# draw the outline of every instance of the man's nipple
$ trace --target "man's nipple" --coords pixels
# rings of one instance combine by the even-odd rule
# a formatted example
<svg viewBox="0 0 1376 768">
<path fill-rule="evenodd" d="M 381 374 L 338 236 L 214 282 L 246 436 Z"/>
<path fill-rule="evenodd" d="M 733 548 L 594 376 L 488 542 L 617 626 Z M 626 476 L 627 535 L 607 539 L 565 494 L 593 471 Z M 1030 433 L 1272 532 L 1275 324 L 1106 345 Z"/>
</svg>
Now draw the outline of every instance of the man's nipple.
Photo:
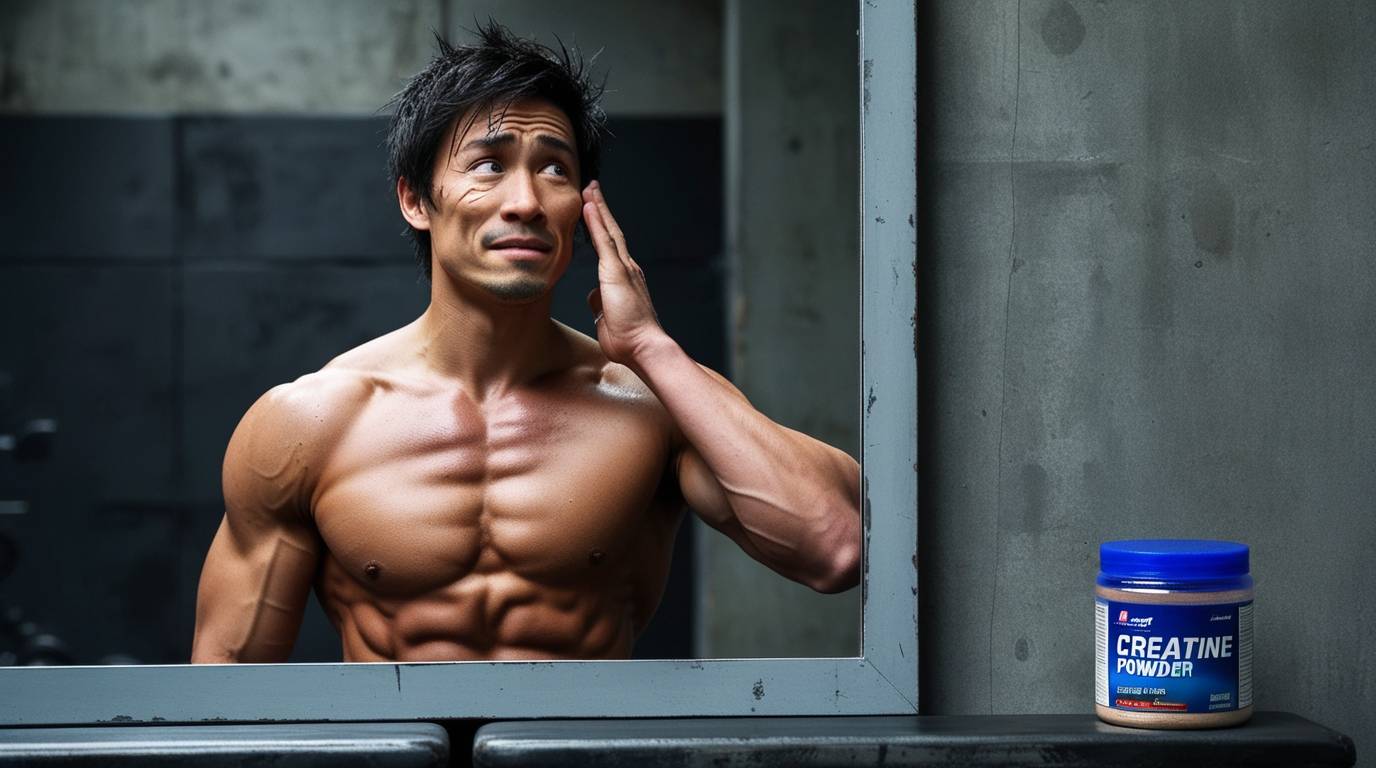
<svg viewBox="0 0 1376 768">
<path fill-rule="evenodd" d="M 382 570 L 381 564 L 374 560 L 368 562 L 363 569 L 365 575 L 369 580 L 374 581 L 379 580 Z"/>
</svg>

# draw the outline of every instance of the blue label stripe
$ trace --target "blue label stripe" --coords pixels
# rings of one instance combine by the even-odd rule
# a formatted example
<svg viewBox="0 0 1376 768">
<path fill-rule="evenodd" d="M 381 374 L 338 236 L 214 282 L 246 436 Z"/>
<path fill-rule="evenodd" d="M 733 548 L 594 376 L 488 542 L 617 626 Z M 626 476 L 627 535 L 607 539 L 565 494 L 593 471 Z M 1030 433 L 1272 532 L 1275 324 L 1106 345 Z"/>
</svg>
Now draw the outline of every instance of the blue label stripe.
<svg viewBox="0 0 1376 768">
<path fill-rule="evenodd" d="M 1107 634 L 1107 654 L 1108 707 L 1125 711 L 1150 712 L 1203 713 L 1234 711 L 1250 702 L 1239 703 L 1239 661 L 1245 646 L 1239 631 L 1239 608 L 1252 602 L 1194 605 L 1167 605 L 1101 601 L 1107 608 Z M 1250 638 L 1246 638 L 1246 650 L 1250 652 Z"/>
</svg>

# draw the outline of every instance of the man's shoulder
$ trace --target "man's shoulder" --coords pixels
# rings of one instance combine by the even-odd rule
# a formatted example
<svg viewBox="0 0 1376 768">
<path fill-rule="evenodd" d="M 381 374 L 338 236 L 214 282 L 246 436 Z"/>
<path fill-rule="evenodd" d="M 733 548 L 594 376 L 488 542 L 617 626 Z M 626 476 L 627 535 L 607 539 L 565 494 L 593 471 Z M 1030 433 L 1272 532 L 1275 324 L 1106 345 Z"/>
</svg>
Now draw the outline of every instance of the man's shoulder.
<svg viewBox="0 0 1376 768">
<path fill-rule="evenodd" d="M 628 398 L 635 402 L 661 407 L 657 397 L 647 384 L 630 368 L 622 364 L 606 361 L 598 368 L 597 375 L 599 387 L 612 393 L 621 398 Z"/>
<path fill-rule="evenodd" d="M 273 387 L 263 394 L 248 410 L 236 431 L 248 438 L 255 453 L 275 453 L 285 449 L 295 452 L 315 453 L 327 447 L 360 410 L 375 388 L 374 377 L 365 372 L 341 368 L 327 368 Z"/>
<path fill-rule="evenodd" d="M 605 355 L 596 339 L 573 329 L 566 328 L 566 334 L 574 350 L 573 364 L 570 370 L 575 379 L 596 387 L 600 392 L 622 402 L 640 404 L 663 410 L 658 400 L 648 385 L 629 367 L 609 360 Z"/>
<path fill-rule="evenodd" d="M 367 372 L 344 368 L 327 368 L 302 376 L 292 381 L 276 385 L 263 394 L 250 412 L 258 411 L 264 419 L 288 422 L 298 428 L 309 428 L 312 424 L 323 425 L 349 414 L 364 402 L 376 386 L 375 377 Z"/>
<path fill-rule="evenodd" d="M 294 516 L 308 508 L 310 493 L 322 467 L 343 432 L 366 400 L 372 387 L 367 377 L 348 371 L 323 370 L 271 388 L 251 406 L 240 421 L 226 449 L 222 479 L 227 514 L 244 524 L 267 516 L 280 521 L 304 519 Z"/>
</svg>

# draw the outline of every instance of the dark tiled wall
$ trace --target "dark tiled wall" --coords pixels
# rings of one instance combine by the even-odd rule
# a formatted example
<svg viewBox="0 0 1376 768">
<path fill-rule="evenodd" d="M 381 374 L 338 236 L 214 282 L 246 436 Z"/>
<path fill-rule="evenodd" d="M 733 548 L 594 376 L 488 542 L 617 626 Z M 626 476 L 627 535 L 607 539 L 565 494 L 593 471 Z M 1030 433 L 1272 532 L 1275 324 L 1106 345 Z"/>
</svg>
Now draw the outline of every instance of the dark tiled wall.
<svg viewBox="0 0 1376 768">
<path fill-rule="evenodd" d="M 20 562 L 0 587 L 0 606 L 15 606 L 68 643 L 80 664 L 119 652 L 150 662 L 184 662 L 189 652 L 197 580 L 204 554 L 221 516 L 219 466 L 227 439 L 244 410 L 267 388 L 318 368 L 337 353 L 408 322 L 424 309 L 428 296 L 385 178 L 382 120 L 342 118 L 10 118 L 0 124 L 0 434 L 35 416 L 55 418 L 60 424 L 54 451 L 47 462 L 20 465 L 0 452 L 0 499 L 27 499 L 30 512 L 0 517 L 0 527 L 20 544 Z M 606 154 L 603 182 L 638 260 L 646 267 L 664 324 L 696 359 L 720 369 L 723 365 L 719 120 L 617 119 Z M 690 537 L 682 534 L 668 596 L 636 652 L 639 657 L 689 656 L 691 614 Z M 583 297 L 595 283 L 595 258 L 582 245 L 556 294 L 554 316 L 587 332 L 591 328 Z M 318 608 L 312 605 L 294 659 L 338 660 L 338 641 Z"/>
</svg>

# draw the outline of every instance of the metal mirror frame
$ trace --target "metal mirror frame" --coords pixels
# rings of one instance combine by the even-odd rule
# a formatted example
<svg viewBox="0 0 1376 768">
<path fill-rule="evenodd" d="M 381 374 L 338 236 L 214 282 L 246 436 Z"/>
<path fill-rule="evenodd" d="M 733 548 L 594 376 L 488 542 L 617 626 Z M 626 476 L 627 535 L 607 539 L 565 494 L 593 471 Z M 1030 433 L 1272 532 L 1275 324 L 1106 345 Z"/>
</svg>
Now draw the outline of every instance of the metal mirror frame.
<svg viewBox="0 0 1376 768">
<path fill-rule="evenodd" d="M 916 78 L 915 0 L 860 0 L 861 247 L 861 385 L 864 540 L 862 656 L 836 658 L 589 661 L 183 665 L 108 667 L 0 668 L 0 725 L 82 725 L 129 723 L 415 720 L 479 718 L 916 714 L 918 705 L 917 648 Z"/>
</svg>

